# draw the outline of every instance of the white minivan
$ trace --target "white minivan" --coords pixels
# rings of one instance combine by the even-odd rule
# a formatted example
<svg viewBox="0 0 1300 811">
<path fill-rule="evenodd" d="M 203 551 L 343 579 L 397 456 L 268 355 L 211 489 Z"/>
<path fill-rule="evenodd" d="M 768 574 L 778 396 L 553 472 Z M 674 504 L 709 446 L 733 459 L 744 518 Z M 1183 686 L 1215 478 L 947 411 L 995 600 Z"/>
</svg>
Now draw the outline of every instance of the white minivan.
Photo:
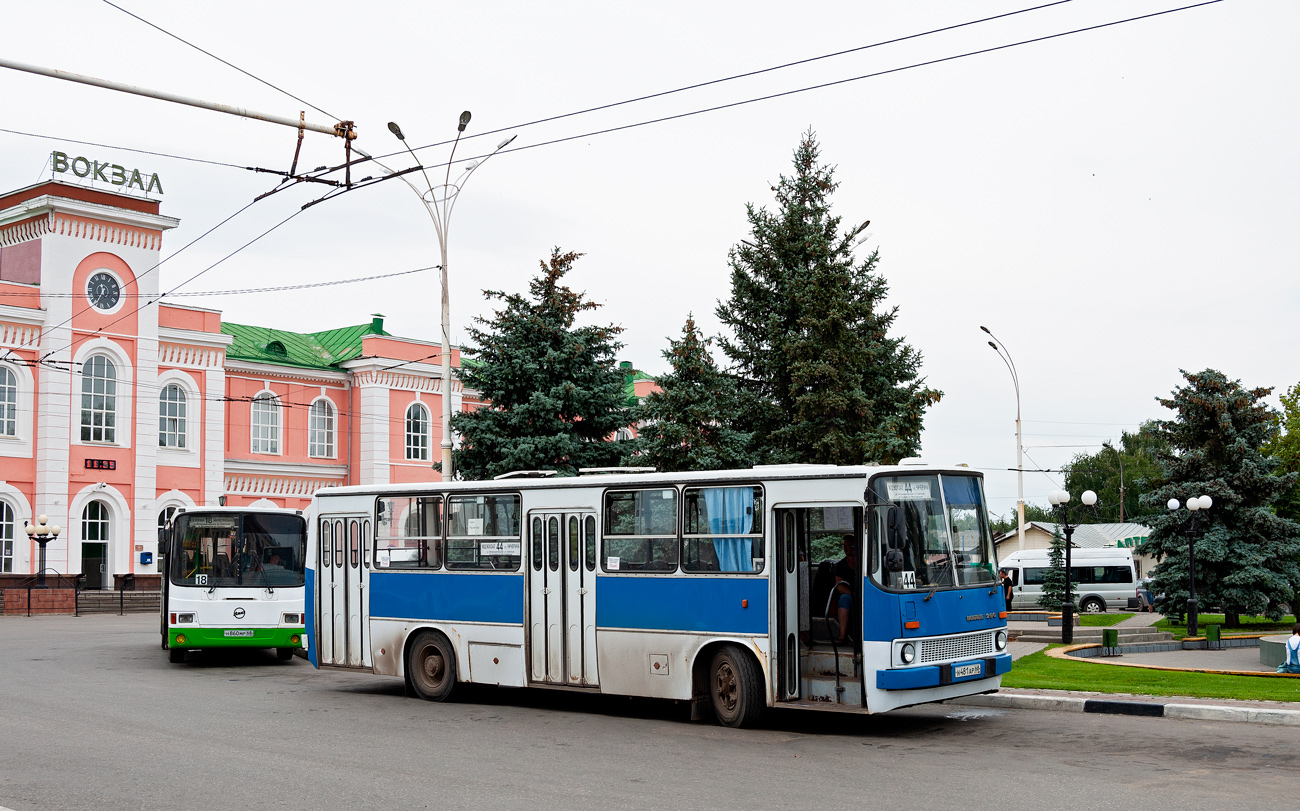
<svg viewBox="0 0 1300 811">
<path fill-rule="evenodd" d="M 1108 609 L 1122 609 L 1130 606 L 1137 596 L 1137 577 L 1131 549 L 1111 548 L 1079 548 L 1071 550 L 1071 582 L 1076 604 L 1083 613 L 1100 613 Z M 1042 584 L 1049 566 L 1048 549 L 1014 551 L 998 565 L 1008 571 L 1013 583 L 1013 599 L 1009 610 L 1043 610 L 1038 601 L 1042 594 Z M 1046 610 L 1059 610 L 1058 606 Z"/>
</svg>

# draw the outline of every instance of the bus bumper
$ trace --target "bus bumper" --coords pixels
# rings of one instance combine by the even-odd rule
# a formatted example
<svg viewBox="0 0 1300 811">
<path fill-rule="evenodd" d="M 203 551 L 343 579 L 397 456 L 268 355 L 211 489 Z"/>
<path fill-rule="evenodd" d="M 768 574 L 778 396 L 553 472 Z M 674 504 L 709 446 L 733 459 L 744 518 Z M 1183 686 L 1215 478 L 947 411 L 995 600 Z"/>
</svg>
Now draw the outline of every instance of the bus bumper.
<svg viewBox="0 0 1300 811">
<path fill-rule="evenodd" d="M 304 627 L 250 628 L 229 629 L 221 628 L 169 628 L 168 637 L 168 648 L 197 649 L 228 647 L 276 648 L 299 648 L 305 644 Z"/>
<path fill-rule="evenodd" d="M 1011 670 L 1012 658 L 1010 654 L 1005 653 L 996 656 L 933 666 L 877 670 L 876 688 L 886 690 L 900 690 L 933 687 L 979 680 L 1004 674 Z"/>
</svg>

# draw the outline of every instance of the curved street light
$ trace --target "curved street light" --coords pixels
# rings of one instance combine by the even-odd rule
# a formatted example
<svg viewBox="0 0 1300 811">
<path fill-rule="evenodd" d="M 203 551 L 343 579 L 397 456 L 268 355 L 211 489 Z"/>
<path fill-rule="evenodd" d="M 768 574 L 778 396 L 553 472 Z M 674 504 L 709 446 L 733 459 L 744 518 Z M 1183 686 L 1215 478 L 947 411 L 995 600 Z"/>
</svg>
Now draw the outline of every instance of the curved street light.
<svg viewBox="0 0 1300 811">
<path fill-rule="evenodd" d="M 1011 374 L 1016 396 L 1016 460 L 1017 483 L 1018 551 L 1023 551 L 1025 538 L 1025 512 L 1023 486 L 1023 446 L 1021 428 L 1020 392 L 1017 371 L 1009 352 L 1001 341 L 994 336 L 988 328 L 981 325 L 980 329 L 990 336 L 988 344 L 1004 362 Z"/>
<path fill-rule="evenodd" d="M 449 179 L 457 145 L 472 116 L 470 111 L 463 111 L 459 117 L 456 136 L 446 166 L 443 184 L 434 185 L 418 158 L 408 144 L 401 128 L 396 122 L 388 122 L 388 130 L 399 139 L 418 165 L 425 182 L 426 190 L 422 191 L 404 174 L 399 176 L 419 198 L 433 222 L 440 249 L 441 320 L 442 341 L 441 345 L 442 373 L 442 425 L 441 462 L 443 481 L 450 480 L 453 474 L 451 420 L 452 415 L 450 321 L 448 275 L 448 236 L 451 215 L 460 193 L 471 175 L 489 159 L 512 142 L 517 136 L 513 135 L 500 142 L 490 154 L 465 166 L 454 183 Z M 356 149 L 359 153 L 390 173 L 395 171 L 362 150 Z"/>
</svg>

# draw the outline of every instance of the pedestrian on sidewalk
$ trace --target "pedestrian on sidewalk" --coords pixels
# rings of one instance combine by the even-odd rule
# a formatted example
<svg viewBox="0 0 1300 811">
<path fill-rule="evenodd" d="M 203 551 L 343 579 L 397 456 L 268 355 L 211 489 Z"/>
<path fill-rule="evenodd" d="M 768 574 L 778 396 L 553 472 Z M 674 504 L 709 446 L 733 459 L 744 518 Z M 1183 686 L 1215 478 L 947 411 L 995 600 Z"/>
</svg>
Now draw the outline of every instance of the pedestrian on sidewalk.
<svg viewBox="0 0 1300 811">
<path fill-rule="evenodd" d="M 1284 647 L 1286 658 L 1283 664 L 1279 666 L 1277 673 L 1283 673 L 1300 674 L 1300 621 L 1293 628 L 1292 636 L 1287 641 Z"/>
<path fill-rule="evenodd" d="M 1009 574 L 1008 570 L 1004 568 L 1000 570 L 1000 581 L 1004 595 L 1006 609 L 1010 612 L 1012 604 L 1013 590 L 1014 583 Z"/>
</svg>

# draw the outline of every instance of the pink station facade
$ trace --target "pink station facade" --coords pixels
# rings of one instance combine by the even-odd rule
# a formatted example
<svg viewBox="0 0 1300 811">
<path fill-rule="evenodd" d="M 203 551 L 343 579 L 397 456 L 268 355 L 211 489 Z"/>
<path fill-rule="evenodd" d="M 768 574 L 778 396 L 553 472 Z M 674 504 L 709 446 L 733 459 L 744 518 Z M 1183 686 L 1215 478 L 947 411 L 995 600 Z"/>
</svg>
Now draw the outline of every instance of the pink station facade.
<svg viewBox="0 0 1300 811">
<path fill-rule="evenodd" d="M 131 573 L 139 589 L 158 588 L 157 529 L 177 507 L 262 504 L 306 510 L 313 492 L 325 486 L 438 480 L 430 465 L 439 458 L 441 398 L 448 395 L 441 373 L 438 345 L 387 335 L 380 316 L 360 325 L 307 334 L 223 322 L 219 311 L 168 303 L 157 304 L 162 240 L 180 221 L 162 214 L 157 201 L 52 181 L 0 195 L 0 589 L 28 584 L 39 567 L 38 545 L 24 530 L 40 514 L 63 531 L 47 545 L 46 575 L 83 576 L 83 589 L 115 589 Z M 474 407 L 479 402 L 452 380 L 452 410 Z"/>
</svg>

